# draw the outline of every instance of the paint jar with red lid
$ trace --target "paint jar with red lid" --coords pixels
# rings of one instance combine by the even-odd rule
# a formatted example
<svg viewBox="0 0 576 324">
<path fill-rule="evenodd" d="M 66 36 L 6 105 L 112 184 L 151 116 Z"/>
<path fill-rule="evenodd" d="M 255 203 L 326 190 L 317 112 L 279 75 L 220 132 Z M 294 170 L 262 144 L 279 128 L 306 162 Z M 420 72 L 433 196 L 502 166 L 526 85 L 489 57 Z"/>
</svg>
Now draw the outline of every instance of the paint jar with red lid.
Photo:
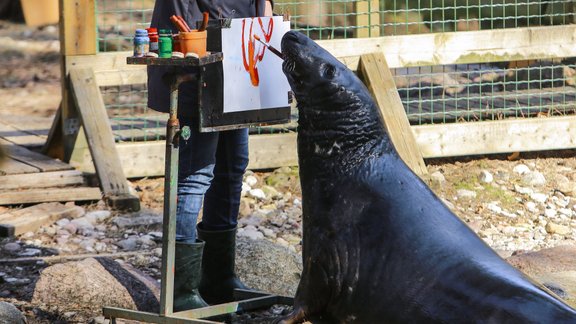
<svg viewBox="0 0 576 324">
<path fill-rule="evenodd" d="M 151 27 L 146 29 L 148 33 L 149 41 L 149 51 L 154 53 L 158 53 L 158 43 L 159 39 L 158 32 L 157 28 L 156 28 Z"/>
</svg>

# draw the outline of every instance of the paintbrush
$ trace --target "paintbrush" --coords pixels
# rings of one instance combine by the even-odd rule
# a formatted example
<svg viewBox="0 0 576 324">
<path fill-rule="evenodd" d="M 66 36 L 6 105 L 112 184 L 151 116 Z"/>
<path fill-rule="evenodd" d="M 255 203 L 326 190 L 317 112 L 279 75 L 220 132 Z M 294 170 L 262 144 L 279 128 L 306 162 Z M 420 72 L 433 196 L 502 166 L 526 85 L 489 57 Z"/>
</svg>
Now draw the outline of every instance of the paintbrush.
<svg viewBox="0 0 576 324">
<path fill-rule="evenodd" d="M 277 49 L 261 40 L 259 36 L 257 35 L 253 35 L 255 39 L 259 41 L 261 43 L 273 53 L 283 60 L 284 58 L 283 54 L 278 50 Z"/>
</svg>

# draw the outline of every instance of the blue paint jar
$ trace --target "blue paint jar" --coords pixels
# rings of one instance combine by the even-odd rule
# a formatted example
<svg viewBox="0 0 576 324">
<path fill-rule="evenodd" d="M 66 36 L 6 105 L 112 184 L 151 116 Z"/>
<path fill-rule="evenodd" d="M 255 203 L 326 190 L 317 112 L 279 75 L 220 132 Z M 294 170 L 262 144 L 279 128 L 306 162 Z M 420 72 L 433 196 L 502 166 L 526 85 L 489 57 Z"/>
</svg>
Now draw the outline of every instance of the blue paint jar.
<svg viewBox="0 0 576 324">
<path fill-rule="evenodd" d="M 148 32 L 144 29 L 137 29 L 135 33 L 134 42 L 134 57 L 144 57 L 149 51 L 149 46 L 150 40 L 148 36 Z"/>
</svg>

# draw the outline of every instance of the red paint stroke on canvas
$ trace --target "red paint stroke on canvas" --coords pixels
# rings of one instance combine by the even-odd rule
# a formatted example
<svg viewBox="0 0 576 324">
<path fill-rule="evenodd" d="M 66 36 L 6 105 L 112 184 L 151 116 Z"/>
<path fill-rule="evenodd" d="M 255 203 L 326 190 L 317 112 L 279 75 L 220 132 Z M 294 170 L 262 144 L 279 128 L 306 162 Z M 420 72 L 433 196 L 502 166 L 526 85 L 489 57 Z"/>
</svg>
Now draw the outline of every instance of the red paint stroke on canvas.
<svg viewBox="0 0 576 324">
<path fill-rule="evenodd" d="M 245 70 L 249 73 L 251 82 L 253 86 L 259 86 L 259 78 L 257 64 L 264 58 L 265 48 L 258 43 L 259 47 L 257 48 L 253 30 L 254 24 L 254 18 L 250 18 L 250 24 L 248 34 L 248 40 L 246 40 L 245 31 L 246 22 L 247 18 L 242 20 L 242 32 L 241 39 L 243 63 Z M 269 26 L 265 27 L 261 17 L 257 17 L 258 24 L 266 42 L 269 42 L 272 36 L 273 28 L 273 19 L 270 17 L 268 25 Z M 248 45 L 246 48 L 246 42 L 247 41 Z"/>
</svg>

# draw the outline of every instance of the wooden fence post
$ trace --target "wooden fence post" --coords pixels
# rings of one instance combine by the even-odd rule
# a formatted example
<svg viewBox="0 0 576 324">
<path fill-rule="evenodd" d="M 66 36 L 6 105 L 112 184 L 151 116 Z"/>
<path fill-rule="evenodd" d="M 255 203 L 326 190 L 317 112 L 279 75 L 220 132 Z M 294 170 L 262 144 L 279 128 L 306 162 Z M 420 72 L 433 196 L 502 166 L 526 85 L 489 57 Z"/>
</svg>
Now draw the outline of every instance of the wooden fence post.
<svg viewBox="0 0 576 324">
<path fill-rule="evenodd" d="M 393 143 L 400 156 L 409 167 L 417 174 L 421 176 L 429 173 L 427 169 L 411 128 L 392 76 L 385 59 L 384 54 L 380 52 L 361 56 L 358 72 L 371 92 L 380 110 L 383 121 Z"/>
</svg>

